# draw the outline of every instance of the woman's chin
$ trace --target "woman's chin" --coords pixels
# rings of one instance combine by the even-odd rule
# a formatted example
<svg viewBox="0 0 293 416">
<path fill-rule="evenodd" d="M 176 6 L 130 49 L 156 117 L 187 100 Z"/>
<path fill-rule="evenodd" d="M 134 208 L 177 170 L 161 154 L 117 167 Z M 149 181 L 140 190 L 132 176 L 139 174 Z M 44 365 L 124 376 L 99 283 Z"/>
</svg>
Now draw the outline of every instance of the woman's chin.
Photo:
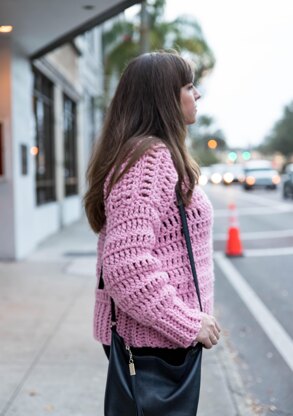
<svg viewBox="0 0 293 416">
<path fill-rule="evenodd" d="M 192 116 L 194 117 L 191 117 L 186 120 L 185 119 L 185 124 L 188 125 L 190 125 L 196 123 L 196 115 Z"/>
</svg>

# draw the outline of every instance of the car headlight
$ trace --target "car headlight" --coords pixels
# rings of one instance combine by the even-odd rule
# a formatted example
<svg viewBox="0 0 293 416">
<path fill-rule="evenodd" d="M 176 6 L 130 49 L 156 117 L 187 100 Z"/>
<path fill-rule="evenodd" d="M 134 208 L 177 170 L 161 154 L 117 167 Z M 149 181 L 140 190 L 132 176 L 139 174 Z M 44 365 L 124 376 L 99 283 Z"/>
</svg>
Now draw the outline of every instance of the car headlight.
<svg viewBox="0 0 293 416">
<path fill-rule="evenodd" d="M 279 175 L 274 175 L 272 178 L 272 183 L 276 185 L 280 183 L 280 179 L 281 180 Z"/>
<path fill-rule="evenodd" d="M 212 183 L 217 184 L 219 184 L 220 183 L 222 179 L 222 175 L 219 173 L 214 173 L 213 175 L 212 173 L 211 179 Z"/>
<path fill-rule="evenodd" d="M 206 175 L 200 175 L 199 180 L 199 185 L 205 186 L 208 182 L 208 179 Z"/>
<path fill-rule="evenodd" d="M 254 185 L 256 180 L 255 181 L 255 177 L 251 176 L 247 176 L 249 177 L 246 177 L 246 183 L 251 186 L 252 185 Z"/>
<path fill-rule="evenodd" d="M 234 178 L 234 175 L 232 173 L 228 172 L 224 174 L 223 178 L 224 182 L 228 183 L 232 183 Z"/>
</svg>

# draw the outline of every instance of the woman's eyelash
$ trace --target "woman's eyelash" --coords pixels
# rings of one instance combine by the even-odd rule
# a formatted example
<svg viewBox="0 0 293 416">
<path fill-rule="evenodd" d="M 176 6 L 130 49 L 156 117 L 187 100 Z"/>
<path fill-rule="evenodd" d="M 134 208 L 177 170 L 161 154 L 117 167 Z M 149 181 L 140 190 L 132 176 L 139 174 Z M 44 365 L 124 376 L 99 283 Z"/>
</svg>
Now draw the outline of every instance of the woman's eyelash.
<svg viewBox="0 0 293 416">
<path fill-rule="evenodd" d="M 188 88 L 191 89 L 194 87 L 197 88 L 198 86 L 198 81 L 194 81 L 196 82 L 191 83 Z"/>
</svg>

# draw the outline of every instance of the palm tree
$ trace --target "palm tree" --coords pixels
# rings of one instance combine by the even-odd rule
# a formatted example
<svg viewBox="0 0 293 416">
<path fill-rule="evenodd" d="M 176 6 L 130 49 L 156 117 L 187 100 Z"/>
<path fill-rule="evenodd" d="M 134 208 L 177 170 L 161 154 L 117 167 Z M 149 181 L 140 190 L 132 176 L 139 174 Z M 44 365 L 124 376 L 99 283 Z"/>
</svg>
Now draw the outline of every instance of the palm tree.
<svg viewBox="0 0 293 416">
<path fill-rule="evenodd" d="M 147 5 L 148 29 L 147 33 L 149 37 L 148 42 L 150 50 L 169 49 L 175 49 L 180 51 L 182 55 L 187 54 L 187 52 L 196 64 L 197 82 L 208 73 L 215 66 L 215 59 L 213 54 L 205 39 L 199 23 L 193 18 L 185 16 L 181 16 L 170 22 L 164 21 L 164 16 L 165 0 L 148 0 Z M 104 64 L 104 94 L 101 106 L 106 108 L 111 94 L 111 82 L 119 77 L 128 61 L 140 53 L 141 29 L 141 19 L 139 13 L 132 21 L 128 21 L 124 15 L 113 23 L 108 29 L 104 29 L 102 37 Z"/>
</svg>

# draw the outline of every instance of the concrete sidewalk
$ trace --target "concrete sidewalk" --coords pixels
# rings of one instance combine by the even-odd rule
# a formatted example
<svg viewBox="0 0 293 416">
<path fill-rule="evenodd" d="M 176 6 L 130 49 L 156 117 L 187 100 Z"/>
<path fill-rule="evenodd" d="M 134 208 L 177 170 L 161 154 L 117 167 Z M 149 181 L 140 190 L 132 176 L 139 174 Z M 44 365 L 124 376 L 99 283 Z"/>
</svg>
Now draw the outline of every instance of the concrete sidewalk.
<svg viewBox="0 0 293 416">
<path fill-rule="evenodd" d="M 14 263 L 4 262 L 0 263 L 0 416 L 40 416 L 44 415 L 69 416 L 103 416 L 103 398 L 107 367 L 107 361 L 100 346 L 92 337 L 92 318 L 94 302 L 96 252 L 96 237 L 90 230 L 84 219 L 50 238 L 43 244 L 27 260 Z M 248 416 L 253 415 L 247 406 L 247 400 L 240 380 L 223 337 L 222 341 L 213 349 L 204 351 L 202 384 L 199 416 Z"/>
</svg>

